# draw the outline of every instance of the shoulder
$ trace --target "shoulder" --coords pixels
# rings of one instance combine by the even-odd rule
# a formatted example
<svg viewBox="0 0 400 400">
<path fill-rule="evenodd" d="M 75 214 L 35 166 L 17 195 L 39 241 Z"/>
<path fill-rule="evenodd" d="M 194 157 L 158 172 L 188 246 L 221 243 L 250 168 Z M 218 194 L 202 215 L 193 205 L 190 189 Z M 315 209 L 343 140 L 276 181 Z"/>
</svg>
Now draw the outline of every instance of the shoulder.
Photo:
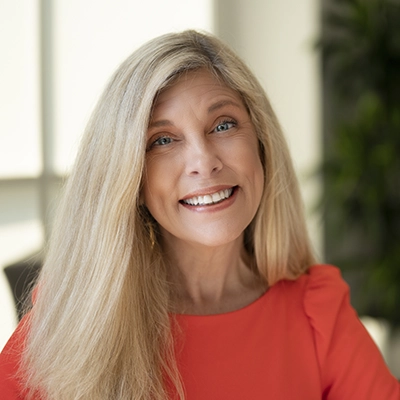
<svg viewBox="0 0 400 400">
<path fill-rule="evenodd" d="M 318 316 L 332 316 L 332 313 L 338 310 L 343 302 L 349 299 L 349 285 L 343 280 L 340 269 L 334 266 L 326 264 L 319 264 L 312 266 L 303 274 L 297 279 L 292 281 L 286 280 L 281 281 L 276 284 L 277 288 L 275 289 L 285 295 L 289 294 L 297 301 L 301 301 L 305 312 L 312 319 Z M 322 310 L 324 315 L 319 315 Z"/>
<path fill-rule="evenodd" d="M 349 287 L 342 277 L 339 269 L 331 265 L 322 264 L 312 266 L 302 275 L 294 281 L 284 280 L 277 283 L 272 289 L 275 293 L 275 302 L 285 304 L 286 312 L 290 315 L 290 319 L 299 321 L 305 329 L 309 331 L 312 336 L 316 353 L 320 367 L 323 367 L 326 362 L 328 354 L 337 338 L 337 333 L 346 327 L 353 326 L 358 330 L 361 324 L 355 311 L 351 306 L 350 299 Z"/>
<path fill-rule="evenodd" d="M 317 349 L 321 363 L 323 364 L 333 340 L 337 330 L 342 328 L 347 324 L 355 324 L 358 328 L 361 324 L 358 318 L 357 314 L 350 304 L 350 290 L 348 285 L 343 279 L 339 269 L 331 265 L 316 265 L 309 268 L 308 272 L 298 279 L 303 289 L 303 297 L 302 302 L 305 313 L 313 330 Z"/>
<path fill-rule="evenodd" d="M 325 323 L 332 320 L 335 313 L 342 307 L 343 303 L 349 303 L 349 287 L 342 277 L 340 269 L 334 266 L 326 264 L 312 265 L 304 274 L 295 280 L 284 280 L 279 282 L 273 286 L 272 290 L 281 295 L 289 298 L 294 302 L 301 304 L 304 314 L 309 318 L 311 323 L 321 320 Z"/>
<path fill-rule="evenodd" d="M 358 326 L 361 324 L 355 311 L 350 304 L 349 287 L 342 277 L 339 269 L 331 265 L 321 264 L 312 266 L 296 280 L 281 280 L 270 289 L 272 306 L 288 319 L 290 326 L 296 326 L 297 330 L 301 329 L 311 335 L 320 366 L 324 364 L 327 358 L 327 354 L 338 330 L 348 323 Z"/>
<path fill-rule="evenodd" d="M 314 346 L 320 370 L 322 386 L 329 399 L 398 399 L 400 388 L 398 383 L 388 369 L 378 349 L 360 321 L 356 312 L 350 304 L 350 292 L 349 287 L 342 277 L 339 269 L 330 265 L 316 265 L 309 268 L 308 272 L 289 284 L 285 282 L 283 286 L 290 287 L 294 297 L 301 306 L 303 318 L 310 328 L 313 338 Z"/>
<path fill-rule="evenodd" d="M 23 386 L 20 380 L 20 372 L 19 370 L 26 339 L 27 332 L 29 328 L 29 315 L 26 315 L 22 320 L 13 334 L 0 354 L 0 387 L 1 399 L 8 400 L 20 399 L 25 398 L 24 390 L 22 388 Z"/>
<path fill-rule="evenodd" d="M 299 278 L 302 282 L 303 290 L 303 304 L 305 312 L 314 328 L 323 327 L 333 329 L 336 320 L 339 313 L 345 309 L 350 312 L 352 318 L 357 315 L 350 305 L 350 290 L 348 285 L 343 279 L 339 269 L 331 265 L 316 265 L 309 268 L 308 272 Z"/>
<path fill-rule="evenodd" d="M 322 300 L 328 298 L 332 301 L 332 296 L 334 297 L 346 295 L 349 293 L 349 287 L 342 277 L 340 269 L 332 265 L 326 264 L 319 264 L 309 267 L 307 271 L 298 278 L 297 280 L 293 281 L 295 287 L 307 297 L 307 301 L 315 298 Z"/>
</svg>

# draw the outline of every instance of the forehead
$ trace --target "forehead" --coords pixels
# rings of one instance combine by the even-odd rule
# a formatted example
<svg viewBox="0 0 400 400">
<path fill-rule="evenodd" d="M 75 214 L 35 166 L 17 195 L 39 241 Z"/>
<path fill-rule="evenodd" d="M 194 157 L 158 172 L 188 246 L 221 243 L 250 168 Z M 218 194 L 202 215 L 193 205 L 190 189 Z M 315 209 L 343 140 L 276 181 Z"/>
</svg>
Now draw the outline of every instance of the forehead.
<svg viewBox="0 0 400 400">
<path fill-rule="evenodd" d="M 167 108 L 175 103 L 184 102 L 187 100 L 196 101 L 200 104 L 219 101 L 223 98 L 230 99 L 244 105 L 239 93 L 231 88 L 220 78 L 206 69 L 197 70 L 186 72 L 180 76 L 160 92 L 155 100 L 154 107 L 155 111 Z"/>
</svg>

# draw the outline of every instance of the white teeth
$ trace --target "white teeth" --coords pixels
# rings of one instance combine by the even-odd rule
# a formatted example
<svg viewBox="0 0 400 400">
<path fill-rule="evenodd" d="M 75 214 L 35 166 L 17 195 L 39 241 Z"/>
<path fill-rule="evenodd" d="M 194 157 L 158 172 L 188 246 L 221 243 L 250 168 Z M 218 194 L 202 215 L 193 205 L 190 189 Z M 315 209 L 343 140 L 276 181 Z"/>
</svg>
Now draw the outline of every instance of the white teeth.
<svg viewBox="0 0 400 400">
<path fill-rule="evenodd" d="M 205 195 L 203 199 L 203 203 L 205 204 L 209 204 L 213 203 L 213 201 L 212 196 L 208 195 Z"/>
<path fill-rule="evenodd" d="M 213 202 L 215 203 L 221 200 L 222 199 L 220 195 L 218 194 L 220 193 L 215 193 L 211 195 L 212 199 Z"/>
<path fill-rule="evenodd" d="M 233 187 L 229 189 L 221 190 L 221 191 L 211 194 L 202 196 L 198 196 L 191 198 L 183 200 L 184 204 L 195 205 L 208 205 L 217 203 L 231 196 L 233 191 Z"/>
</svg>

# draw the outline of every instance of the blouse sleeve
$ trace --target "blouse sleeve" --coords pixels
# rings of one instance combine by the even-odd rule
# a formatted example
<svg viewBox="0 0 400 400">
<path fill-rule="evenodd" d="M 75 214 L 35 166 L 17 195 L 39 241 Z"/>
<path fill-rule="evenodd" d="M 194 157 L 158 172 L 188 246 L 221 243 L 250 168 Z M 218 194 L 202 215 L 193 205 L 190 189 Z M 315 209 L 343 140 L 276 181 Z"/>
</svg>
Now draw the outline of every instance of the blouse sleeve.
<svg viewBox="0 0 400 400">
<path fill-rule="evenodd" d="M 0 354 L 0 398 L 3 400 L 23 400 L 25 397 L 18 378 L 18 371 L 25 340 L 25 329 L 27 322 L 27 315 L 22 320 L 13 334 Z"/>
<path fill-rule="evenodd" d="M 304 299 L 305 312 L 309 319 L 314 335 L 317 355 L 320 368 L 324 400 L 400 400 L 400 384 L 390 372 L 383 359 L 378 349 L 359 319 L 355 311 L 350 305 L 348 285 L 342 280 L 339 269 L 331 266 L 315 266 L 310 269 L 307 287 Z"/>
</svg>

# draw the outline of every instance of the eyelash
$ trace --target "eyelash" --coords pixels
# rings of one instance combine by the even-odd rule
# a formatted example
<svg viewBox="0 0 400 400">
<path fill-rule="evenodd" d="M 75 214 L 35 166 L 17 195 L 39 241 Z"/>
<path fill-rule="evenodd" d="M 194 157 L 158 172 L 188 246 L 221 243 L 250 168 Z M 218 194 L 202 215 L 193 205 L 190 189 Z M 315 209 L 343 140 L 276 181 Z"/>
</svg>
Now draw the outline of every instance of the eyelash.
<svg viewBox="0 0 400 400">
<path fill-rule="evenodd" d="M 237 122 L 234 120 L 230 119 L 226 119 L 219 122 L 215 127 L 212 132 L 218 132 L 216 133 L 225 132 L 237 126 Z M 168 136 L 160 136 L 151 143 L 148 149 L 149 150 L 155 146 L 164 146 L 169 144 L 174 140 Z M 219 127 L 223 125 L 232 125 L 232 126 L 222 130 L 218 130 L 218 126 Z M 170 141 L 167 143 L 162 144 L 160 143 L 156 143 L 166 139 Z"/>
<path fill-rule="evenodd" d="M 231 119 L 226 119 L 228 120 L 223 120 L 218 123 L 214 129 L 213 132 L 224 132 L 234 127 L 236 127 L 237 123 L 236 121 Z M 219 126 L 223 125 L 227 125 L 225 124 L 231 124 L 232 126 L 232 127 L 222 130 L 217 130 Z"/>
<path fill-rule="evenodd" d="M 157 145 L 159 146 L 163 146 L 170 143 L 173 140 L 170 137 L 166 136 L 161 136 L 155 140 L 152 144 L 151 146 Z M 166 139 L 170 141 L 167 143 L 162 143 L 164 144 L 158 143 L 156 142 L 161 142 L 159 141 L 164 140 Z"/>
</svg>

